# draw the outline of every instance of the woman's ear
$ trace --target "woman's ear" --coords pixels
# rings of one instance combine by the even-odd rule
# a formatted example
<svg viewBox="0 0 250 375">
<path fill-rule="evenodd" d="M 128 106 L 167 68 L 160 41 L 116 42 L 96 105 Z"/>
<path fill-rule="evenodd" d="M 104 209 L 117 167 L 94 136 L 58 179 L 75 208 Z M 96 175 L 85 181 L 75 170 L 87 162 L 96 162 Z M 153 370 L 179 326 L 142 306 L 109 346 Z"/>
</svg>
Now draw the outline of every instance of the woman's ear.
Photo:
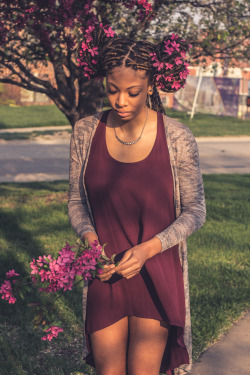
<svg viewBox="0 0 250 375">
<path fill-rule="evenodd" d="M 150 85 L 149 84 L 148 90 L 148 94 L 151 95 L 153 94 L 153 87 Z"/>
</svg>

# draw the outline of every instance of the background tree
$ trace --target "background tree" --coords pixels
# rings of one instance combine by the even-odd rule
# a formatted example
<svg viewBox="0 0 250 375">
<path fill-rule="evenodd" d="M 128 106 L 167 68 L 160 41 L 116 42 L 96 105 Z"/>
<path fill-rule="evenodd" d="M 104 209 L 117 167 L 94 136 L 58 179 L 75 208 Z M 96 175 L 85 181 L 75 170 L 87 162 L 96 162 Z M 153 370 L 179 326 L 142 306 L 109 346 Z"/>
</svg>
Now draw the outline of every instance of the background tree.
<svg viewBox="0 0 250 375">
<path fill-rule="evenodd" d="M 222 2 L 197 0 L 179 0 L 175 1 L 155 0 L 115 0 L 111 1 L 87 0 L 2 0 L 0 7 L 0 82 L 13 84 L 29 90 L 46 94 L 66 116 L 72 125 L 80 118 L 95 112 L 101 107 L 104 94 L 103 85 L 100 81 L 89 81 L 83 74 L 76 61 L 76 50 L 82 35 L 88 27 L 98 21 L 111 26 L 116 32 L 135 38 L 146 38 L 155 41 L 160 40 L 163 35 L 174 32 L 189 40 L 193 46 L 191 64 L 205 63 L 206 56 L 226 59 L 232 64 L 237 60 L 247 60 L 249 56 L 249 51 L 247 47 L 247 39 L 250 35 L 248 22 L 249 12 L 249 5 L 248 0 L 227 0 Z M 53 78 L 34 74 L 34 67 L 39 69 L 45 66 L 52 66 Z"/>
</svg>

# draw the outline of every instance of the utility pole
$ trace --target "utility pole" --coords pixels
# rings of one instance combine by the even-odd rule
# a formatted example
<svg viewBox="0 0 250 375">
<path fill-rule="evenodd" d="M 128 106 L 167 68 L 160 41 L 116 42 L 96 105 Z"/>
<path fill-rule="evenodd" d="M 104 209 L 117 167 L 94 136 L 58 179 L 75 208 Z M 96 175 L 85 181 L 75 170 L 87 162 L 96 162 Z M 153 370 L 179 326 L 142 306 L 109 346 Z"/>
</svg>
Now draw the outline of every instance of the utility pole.
<svg viewBox="0 0 250 375">
<path fill-rule="evenodd" d="M 194 98 L 192 109 L 190 117 L 190 119 L 191 121 L 194 115 L 196 105 L 199 91 L 202 79 L 202 67 L 199 67 L 199 77 Z"/>
</svg>

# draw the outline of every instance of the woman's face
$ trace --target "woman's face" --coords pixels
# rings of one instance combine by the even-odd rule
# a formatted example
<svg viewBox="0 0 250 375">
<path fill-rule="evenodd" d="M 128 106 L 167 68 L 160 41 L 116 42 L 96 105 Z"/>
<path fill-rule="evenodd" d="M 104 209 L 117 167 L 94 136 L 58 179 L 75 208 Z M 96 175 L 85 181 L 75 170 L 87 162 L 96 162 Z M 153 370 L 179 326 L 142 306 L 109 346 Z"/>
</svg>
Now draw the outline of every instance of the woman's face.
<svg viewBox="0 0 250 375">
<path fill-rule="evenodd" d="M 148 78 L 145 74 L 145 71 L 137 71 L 131 68 L 122 67 L 120 68 L 115 68 L 112 72 L 107 75 L 106 80 L 106 91 L 108 99 L 112 108 L 120 119 L 130 120 L 138 116 L 142 111 L 144 114 L 147 97 L 149 87 L 148 82 Z"/>
</svg>

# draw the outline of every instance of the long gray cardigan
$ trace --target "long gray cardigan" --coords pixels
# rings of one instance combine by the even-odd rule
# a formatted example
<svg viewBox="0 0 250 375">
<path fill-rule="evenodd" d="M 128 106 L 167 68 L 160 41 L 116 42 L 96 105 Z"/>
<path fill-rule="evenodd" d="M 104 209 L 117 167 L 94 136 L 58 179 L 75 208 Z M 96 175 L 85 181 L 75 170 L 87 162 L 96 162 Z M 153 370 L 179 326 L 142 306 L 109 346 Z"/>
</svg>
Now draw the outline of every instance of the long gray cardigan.
<svg viewBox="0 0 250 375">
<path fill-rule="evenodd" d="M 170 226 L 157 235 L 161 242 L 162 246 L 162 251 L 166 251 L 178 243 L 180 261 L 182 265 L 185 294 L 185 320 L 184 341 L 189 354 L 190 361 L 190 365 L 183 365 L 173 371 L 175 375 L 187 374 L 191 369 L 192 353 L 190 308 L 189 297 L 188 272 L 187 247 L 186 242 L 187 237 L 201 227 L 205 221 L 206 211 L 202 178 L 199 165 L 199 158 L 197 145 L 193 135 L 189 129 L 184 125 L 176 120 L 168 117 L 164 115 L 164 124 L 174 184 L 174 199 L 176 219 Z M 68 206 L 70 223 L 80 238 L 85 232 L 95 232 L 95 226 L 84 182 L 84 177 L 90 151 L 91 145 L 101 114 L 98 114 L 81 119 L 76 124 L 72 133 L 71 139 L 70 162 L 69 191 L 69 202 Z M 87 292 L 88 287 L 85 284 L 83 294 L 83 318 L 85 327 Z M 87 355 L 86 339 L 84 333 L 84 341 L 83 356 Z"/>
</svg>

